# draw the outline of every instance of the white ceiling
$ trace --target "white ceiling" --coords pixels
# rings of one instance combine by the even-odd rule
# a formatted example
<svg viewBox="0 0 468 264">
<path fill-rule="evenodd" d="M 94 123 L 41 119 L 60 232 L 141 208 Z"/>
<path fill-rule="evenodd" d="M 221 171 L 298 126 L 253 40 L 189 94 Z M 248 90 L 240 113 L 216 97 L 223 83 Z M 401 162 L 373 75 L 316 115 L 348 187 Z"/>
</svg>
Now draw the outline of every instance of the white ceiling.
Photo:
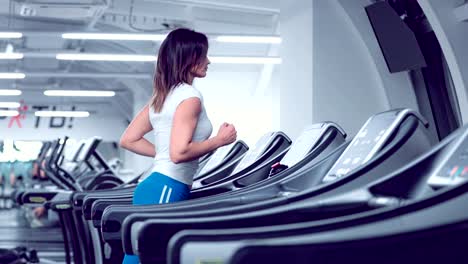
<svg viewBox="0 0 468 264">
<path fill-rule="evenodd" d="M 71 89 L 111 89 L 119 91 L 118 96 L 112 99 L 95 99 L 99 102 L 111 106 L 110 110 L 128 114 L 127 118 L 131 118 L 131 109 L 132 101 L 128 91 L 149 95 L 151 91 L 151 77 L 153 70 L 153 63 L 132 62 L 128 63 L 121 62 L 57 61 L 54 56 L 44 55 L 62 52 L 144 54 L 156 54 L 159 42 L 68 40 L 61 39 L 61 32 L 107 32 L 164 33 L 175 27 L 184 26 L 209 34 L 256 34 L 267 35 L 278 34 L 279 0 L 141 0 L 0 0 L 0 22 L 3 26 L 0 31 L 19 31 L 24 33 L 23 39 L 0 39 L 0 52 L 4 51 L 7 45 L 13 45 L 14 51 L 32 55 L 20 60 L 0 60 L 0 72 L 26 72 L 28 77 L 22 80 L 0 80 L 1 89 L 18 87 L 23 90 L 23 98 L 30 103 L 68 104 L 72 99 L 74 103 L 86 102 L 78 98 L 59 100 L 42 96 L 42 90 L 50 88 Z M 271 56 L 271 44 L 244 44 L 210 43 L 210 55 L 239 56 Z M 212 65 L 210 71 L 223 70 L 227 68 L 222 65 Z M 230 65 L 231 70 L 242 70 L 242 66 Z"/>
</svg>

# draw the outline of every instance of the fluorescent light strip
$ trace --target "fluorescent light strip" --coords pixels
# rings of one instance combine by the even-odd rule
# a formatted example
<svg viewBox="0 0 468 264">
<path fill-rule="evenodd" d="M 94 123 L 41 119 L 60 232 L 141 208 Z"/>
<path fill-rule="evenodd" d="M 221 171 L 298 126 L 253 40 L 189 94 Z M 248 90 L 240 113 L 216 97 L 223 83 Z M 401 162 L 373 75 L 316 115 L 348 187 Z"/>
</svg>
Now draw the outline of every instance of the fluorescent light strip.
<svg viewBox="0 0 468 264">
<path fill-rule="evenodd" d="M 35 114 L 35 116 L 42 117 L 89 117 L 90 113 L 86 111 L 36 111 Z"/>
<path fill-rule="evenodd" d="M 115 96 L 115 92 L 113 91 L 105 91 L 75 90 L 46 90 L 45 92 L 44 90 L 44 95 L 49 96 L 62 96 L 93 97 L 110 97 Z"/>
<path fill-rule="evenodd" d="M 0 38 L 22 38 L 23 36 L 23 34 L 19 32 L 0 32 Z"/>
<path fill-rule="evenodd" d="M 217 63 L 236 64 L 280 64 L 282 63 L 282 59 L 278 57 L 209 57 L 209 60 L 213 63 Z"/>
<path fill-rule="evenodd" d="M 0 107 L 3 108 L 18 108 L 20 107 L 20 103 L 16 102 L 0 102 Z"/>
<path fill-rule="evenodd" d="M 0 73 L 0 79 L 23 79 L 25 78 L 25 74 L 23 73 Z"/>
<path fill-rule="evenodd" d="M 97 33 L 63 33 L 61 38 L 68 39 L 74 39 L 97 40 L 120 40 L 143 41 L 163 41 L 167 35 L 163 34 L 131 34 Z M 276 44 L 281 43 L 282 39 L 278 36 L 225 36 L 221 35 L 213 38 L 212 39 L 219 42 L 238 43 L 257 43 Z"/>
<path fill-rule="evenodd" d="M 0 53 L 0 59 L 23 59 L 24 57 L 25 56 L 21 53 Z"/>
<path fill-rule="evenodd" d="M 19 112 L 16 110 L 0 110 L 0 116 L 15 116 L 19 115 Z"/>
<path fill-rule="evenodd" d="M 167 36 L 163 34 L 123 34 L 101 33 L 64 33 L 61 38 L 68 39 L 76 39 L 99 40 L 137 40 L 142 41 L 146 40 L 151 41 L 163 41 Z"/>
<path fill-rule="evenodd" d="M 95 61 L 132 61 L 147 62 L 151 62 L 156 61 L 157 56 L 149 55 L 132 55 L 110 54 L 85 54 L 81 53 L 71 54 L 62 53 L 56 55 L 56 59 L 61 60 L 72 60 Z"/>
<path fill-rule="evenodd" d="M 238 43 L 258 43 L 273 44 L 277 44 L 281 43 L 282 39 L 280 37 L 274 36 L 218 36 L 213 39 L 219 42 Z"/>
<path fill-rule="evenodd" d="M 22 91 L 21 90 L 7 89 L 0 89 L 0 96 L 17 96 L 22 94 Z"/>
<path fill-rule="evenodd" d="M 67 60 L 108 61 L 132 61 L 149 62 L 153 62 L 157 60 L 157 56 L 147 55 L 131 55 L 109 54 L 89 54 L 77 53 L 75 54 L 57 54 L 56 58 L 60 60 Z M 244 64 L 281 64 L 282 60 L 278 57 L 219 57 L 215 56 L 210 58 L 211 63 L 221 63 Z"/>
</svg>

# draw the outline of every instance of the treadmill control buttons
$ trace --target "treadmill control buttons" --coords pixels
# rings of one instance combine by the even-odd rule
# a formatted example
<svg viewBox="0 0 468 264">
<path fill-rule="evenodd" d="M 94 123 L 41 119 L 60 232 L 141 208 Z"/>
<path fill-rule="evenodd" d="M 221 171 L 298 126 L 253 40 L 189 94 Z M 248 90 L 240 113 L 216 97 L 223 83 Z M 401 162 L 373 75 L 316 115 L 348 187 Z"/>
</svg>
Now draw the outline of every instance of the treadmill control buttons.
<svg viewBox="0 0 468 264">
<path fill-rule="evenodd" d="M 463 177 L 468 177 L 468 166 L 465 166 L 463 170 L 464 171 L 462 171 L 460 176 Z"/>
<path fill-rule="evenodd" d="M 322 181 L 329 181 L 345 175 L 363 164 L 373 157 L 380 149 L 388 139 L 390 134 L 393 123 L 396 121 L 394 112 L 389 112 L 374 116 L 366 122 L 364 126 L 357 134 L 353 141 L 348 147 L 329 171 L 327 176 Z"/>
<path fill-rule="evenodd" d="M 357 136 L 357 138 L 365 138 L 368 132 L 368 130 L 366 129 L 362 130 Z"/>
<path fill-rule="evenodd" d="M 459 166 L 456 166 L 452 168 L 449 175 L 450 175 L 451 178 L 454 178 L 458 176 L 461 172 Z"/>
<path fill-rule="evenodd" d="M 434 186 L 439 187 L 443 186 L 456 185 L 466 181 L 468 178 L 468 133 L 465 132 L 459 140 L 457 140 L 458 144 L 454 146 L 449 149 L 450 153 L 446 159 L 445 158 L 443 162 L 438 170 L 428 179 L 428 184 Z"/>
</svg>

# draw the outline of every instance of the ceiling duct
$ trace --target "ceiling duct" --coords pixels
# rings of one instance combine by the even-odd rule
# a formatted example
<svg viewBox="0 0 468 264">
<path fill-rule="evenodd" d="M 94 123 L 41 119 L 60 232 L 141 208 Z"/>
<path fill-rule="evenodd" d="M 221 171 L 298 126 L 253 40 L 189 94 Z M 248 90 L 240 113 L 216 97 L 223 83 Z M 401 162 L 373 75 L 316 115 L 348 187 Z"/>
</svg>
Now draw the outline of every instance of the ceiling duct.
<svg viewBox="0 0 468 264">
<path fill-rule="evenodd" d="M 97 16 L 100 16 L 104 10 L 108 8 L 106 1 L 102 0 L 96 1 L 85 0 L 81 1 L 77 0 L 71 1 L 58 1 L 22 0 L 14 1 L 14 15 L 32 19 L 40 19 L 69 21 L 87 23 Z"/>
</svg>

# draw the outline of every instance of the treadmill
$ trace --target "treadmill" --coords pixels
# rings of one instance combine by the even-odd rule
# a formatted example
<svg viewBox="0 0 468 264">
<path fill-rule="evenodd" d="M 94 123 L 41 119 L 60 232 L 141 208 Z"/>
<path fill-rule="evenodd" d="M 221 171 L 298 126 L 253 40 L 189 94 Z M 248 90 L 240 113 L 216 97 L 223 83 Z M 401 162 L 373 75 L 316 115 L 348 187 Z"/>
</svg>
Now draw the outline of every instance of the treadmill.
<svg viewBox="0 0 468 264">
<path fill-rule="evenodd" d="M 124 204 L 131 204 L 131 200 L 133 193 L 134 186 L 127 186 L 123 188 L 105 190 L 92 192 L 85 191 L 72 193 L 70 198 L 55 199 L 54 204 L 58 205 L 72 211 L 74 225 L 70 225 L 73 233 L 82 234 L 82 236 L 74 236 L 73 243 L 79 246 L 74 246 L 82 252 L 81 255 L 87 258 L 86 262 L 95 263 L 102 261 L 102 257 L 101 253 L 103 248 L 99 234 L 83 217 L 83 210 L 86 214 L 86 205 L 90 205 L 96 200 L 100 198 L 111 199 L 106 201 L 111 204 L 121 203 Z M 239 141 L 228 147 L 228 151 L 212 156 L 217 158 L 219 164 L 212 163 L 211 168 L 206 169 L 206 173 L 207 177 L 222 175 L 222 173 L 228 173 L 233 170 L 235 166 L 244 155 L 247 148 L 244 142 Z M 267 153 L 271 154 L 280 151 L 284 152 L 290 141 L 281 133 L 271 133 L 272 143 L 267 145 Z M 268 157 L 265 153 L 261 158 L 263 159 Z M 94 252 L 94 254 L 86 254 L 86 252 Z"/>
<path fill-rule="evenodd" d="M 191 199 L 225 192 L 230 190 L 229 188 L 225 188 L 224 184 L 233 180 L 247 179 L 252 179 L 253 181 L 263 179 L 268 173 L 272 165 L 280 160 L 288 151 L 292 141 L 282 132 L 268 132 L 261 137 L 256 143 L 254 147 L 248 150 L 240 162 L 235 166 L 231 172 L 227 173 L 221 173 L 198 179 L 192 183 Z"/>
<path fill-rule="evenodd" d="M 71 259 L 70 247 L 73 249 L 73 258 L 75 263 L 82 263 L 88 255 L 80 249 L 78 241 L 85 241 L 89 240 L 88 233 L 84 231 L 79 222 L 70 211 L 70 198 L 74 191 L 83 191 L 83 186 L 79 183 L 85 183 L 85 186 L 91 188 L 99 188 L 112 187 L 117 185 L 122 181 L 114 175 L 96 149 L 98 145 L 101 141 L 100 138 L 92 138 L 88 140 L 84 147 L 79 148 L 79 154 L 76 153 L 72 156 L 77 157 L 74 161 L 79 165 L 72 167 L 85 168 L 86 173 L 80 173 L 78 177 L 75 177 L 61 167 L 68 167 L 64 164 L 59 164 L 59 160 L 63 160 L 62 154 L 67 138 L 61 141 L 57 141 L 56 145 L 54 149 L 54 153 L 47 164 L 48 166 L 46 173 L 48 177 L 55 180 L 62 189 L 54 190 L 26 190 L 22 196 L 23 203 L 45 203 L 46 208 L 51 209 L 58 212 L 65 242 L 66 254 L 67 261 Z M 95 159 L 99 165 L 101 172 L 97 171 L 97 166 L 90 161 L 91 157 Z M 77 172 L 75 169 L 72 173 Z"/>
<path fill-rule="evenodd" d="M 123 232 L 124 252 L 131 254 L 139 253 L 141 262 L 146 263 L 166 262 L 165 256 L 167 243 L 171 236 L 180 230 L 194 228 L 226 228 L 271 225 L 308 221 L 317 206 L 314 202 L 329 197 L 360 187 L 397 169 L 429 149 L 432 141 L 427 132 L 426 124 L 417 113 L 408 109 L 398 109 L 377 114 L 371 117 L 364 125 L 331 169 L 324 175 L 313 175 L 315 166 L 308 170 L 305 175 L 310 177 L 297 177 L 281 184 L 280 192 L 276 198 L 243 206 L 212 210 L 171 212 L 169 213 L 133 214 L 125 219 Z M 320 178 L 320 183 L 309 187 L 303 183 L 315 182 Z M 319 217 L 332 217 L 337 212 L 330 212 Z M 103 222 L 103 238 L 107 238 L 105 227 Z M 352 207 L 353 213 L 357 210 Z"/>
<path fill-rule="evenodd" d="M 216 150 L 207 160 L 202 167 L 201 163 L 199 169 L 194 177 L 194 180 L 198 180 L 198 179 L 206 177 L 210 174 L 220 169 L 223 165 L 232 164 L 235 166 L 241 159 L 246 152 L 247 152 L 249 148 L 245 142 L 241 140 L 235 142 L 226 146 L 221 147 Z"/>
<path fill-rule="evenodd" d="M 172 239 L 170 244 L 169 263 L 204 263 L 209 260 L 218 263 L 252 263 L 256 262 L 277 263 L 291 262 L 298 263 L 340 263 L 344 261 L 355 263 L 467 263 L 468 259 L 464 242 L 468 242 L 468 214 L 464 209 L 468 200 L 468 125 L 454 132 L 429 152 L 396 172 L 359 190 L 355 191 L 355 197 L 359 197 L 352 203 L 369 207 L 370 211 L 323 221 L 314 221 L 296 225 L 271 226 L 267 228 L 218 230 L 222 233 L 215 233 L 216 230 L 190 230 L 182 232 Z M 350 205 L 350 195 L 344 195 L 325 202 L 322 211 L 337 209 L 344 205 Z M 362 193 L 356 196 L 356 192 Z"/>
<path fill-rule="evenodd" d="M 106 207 L 112 204 L 118 204 L 131 205 L 132 203 L 134 185 L 132 188 L 120 189 L 122 188 L 110 190 L 106 192 L 85 192 L 74 195 L 73 200 L 74 209 L 83 211 L 84 218 L 87 220 L 91 220 L 92 207 L 95 201 L 99 200 L 97 203 L 102 210 Z M 198 171 L 197 178 L 206 177 L 218 174 L 225 173 L 225 174 L 230 173 L 243 157 L 249 148 L 242 140 L 239 140 L 234 143 L 219 149 L 212 154 L 202 169 Z"/>
<path fill-rule="evenodd" d="M 287 152 L 284 160 L 289 167 L 281 171 L 276 170 L 274 174 L 270 174 L 270 178 L 263 181 L 271 183 L 284 178 L 286 172 L 292 172 L 304 167 L 309 164 L 316 162 L 326 156 L 337 148 L 343 145 L 346 134 L 338 125 L 332 122 L 323 122 L 306 127 L 304 134 L 296 140 L 300 144 L 299 148 L 294 148 Z M 115 204 L 113 199 L 101 198 L 103 199 L 90 201 L 93 205 L 92 215 L 93 219 L 93 223 L 96 228 L 100 229 L 102 210 L 111 204 Z M 106 248 L 112 248 L 112 255 L 105 259 L 107 262 L 120 261 L 123 253 L 120 240 L 120 232 L 116 230 L 115 234 L 119 239 L 113 246 Z M 216 197 L 223 196 L 227 196 L 230 194 L 222 194 L 207 198 L 191 200 L 183 203 L 192 203 L 198 200 L 211 200 L 216 201 Z M 89 200 L 85 198 L 83 209 L 86 220 L 90 220 L 87 216 L 87 205 Z M 93 239 L 93 244 L 99 244 L 101 239 Z M 218 153 L 217 151 L 212 158 L 214 158 Z M 142 209 L 140 206 L 134 209 Z M 252 187 L 256 186 L 253 183 Z M 247 189 L 251 186 L 242 189 Z M 99 251 L 99 248 L 94 249 Z M 282 166 L 286 166 L 284 163 Z"/>
<path fill-rule="evenodd" d="M 227 206 L 238 205 L 242 205 L 256 201 L 267 200 L 274 198 L 278 192 L 278 183 L 293 178 L 297 173 L 302 173 L 312 167 L 316 166 L 315 171 L 322 175 L 329 169 L 343 151 L 349 142 L 345 142 L 346 133 L 336 124 L 332 122 L 325 122 L 312 125 L 304 130 L 298 141 L 302 145 L 294 144 L 284 158 L 290 167 L 282 171 L 278 171 L 266 179 L 243 188 L 237 187 L 235 190 L 225 193 L 208 197 L 200 198 L 177 203 L 169 204 L 132 207 L 119 205 L 113 205 L 109 206 L 105 204 L 101 207 L 98 200 L 93 206 L 92 215 L 93 223 L 96 228 L 101 228 L 101 219 L 106 225 L 103 229 L 107 238 L 118 240 L 117 245 L 120 245 L 120 237 L 122 223 L 127 215 L 136 212 L 148 212 L 166 210 L 180 210 L 186 207 L 193 209 L 212 208 L 223 208 Z M 307 147 L 309 152 L 302 156 L 303 152 Z"/>
<path fill-rule="evenodd" d="M 264 177 L 268 175 L 271 165 L 279 160 L 288 152 L 291 141 L 283 132 L 270 132 L 261 137 L 254 148 L 249 150 L 243 155 L 238 155 L 239 151 L 232 152 L 230 151 L 223 151 L 219 153 L 227 158 L 223 159 L 216 159 L 230 162 L 221 166 L 214 164 L 212 168 L 212 172 L 205 177 L 200 178 L 198 181 L 200 189 L 213 183 L 224 182 L 222 181 L 229 177 L 239 178 L 248 175 L 253 175 L 256 177 Z M 119 199 L 112 199 L 115 197 L 122 197 L 122 193 L 111 194 L 115 191 L 108 191 L 108 192 L 96 195 L 92 194 L 88 197 L 85 193 L 83 210 L 84 214 L 89 216 L 91 211 L 89 206 L 95 203 L 105 207 L 116 203 L 129 204 L 133 193 L 126 193 L 123 195 L 130 195 Z M 122 251 L 120 243 L 118 243 L 115 250 L 112 250 L 113 254 L 110 258 L 111 263 L 122 256 Z M 105 245 L 100 245 L 101 240 L 98 235 L 93 235 L 93 243 L 94 251 L 98 252 Z M 236 147 L 237 151 L 241 147 L 245 146 L 245 143 L 241 142 Z M 79 209 L 76 197 L 75 194 L 74 201 L 74 207 Z M 84 247 L 88 247 L 88 250 L 93 250 L 88 246 L 92 243 L 82 243 Z M 91 233 L 97 233 L 90 224 L 89 228 Z M 91 220 L 90 217 L 85 217 L 85 220 Z M 96 200 L 101 198 L 104 200 Z"/>
<path fill-rule="evenodd" d="M 109 189 L 100 191 L 88 192 L 80 192 L 74 193 L 71 199 L 73 202 L 73 212 L 77 229 L 79 233 L 86 234 L 90 233 L 87 241 L 81 240 L 78 241 L 82 250 L 86 252 L 92 252 L 95 254 L 88 254 L 88 258 L 87 262 L 92 263 L 102 263 L 103 259 L 102 253 L 104 249 L 104 245 L 102 245 L 100 234 L 97 229 L 92 226 L 90 220 L 91 210 L 91 206 L 96 200 L 101 204 L 131 204 L 134 188 L 134 184 L 116 189 Z M 214 154 L 210 155 L 208 162 L 200 172 L 205 175 L 209 175 L 222 171 L 230 171 L 234 165 L 238 163 L 248 149 L 247 145 L 243 141 L 239 140 L 229 146 L 225 146 L 221 152 L 216 151 Z M 150 168 L 149 174 L 153 168 Z M 69 201 L 63 201 L 64 204 Z"/>
</svg>

